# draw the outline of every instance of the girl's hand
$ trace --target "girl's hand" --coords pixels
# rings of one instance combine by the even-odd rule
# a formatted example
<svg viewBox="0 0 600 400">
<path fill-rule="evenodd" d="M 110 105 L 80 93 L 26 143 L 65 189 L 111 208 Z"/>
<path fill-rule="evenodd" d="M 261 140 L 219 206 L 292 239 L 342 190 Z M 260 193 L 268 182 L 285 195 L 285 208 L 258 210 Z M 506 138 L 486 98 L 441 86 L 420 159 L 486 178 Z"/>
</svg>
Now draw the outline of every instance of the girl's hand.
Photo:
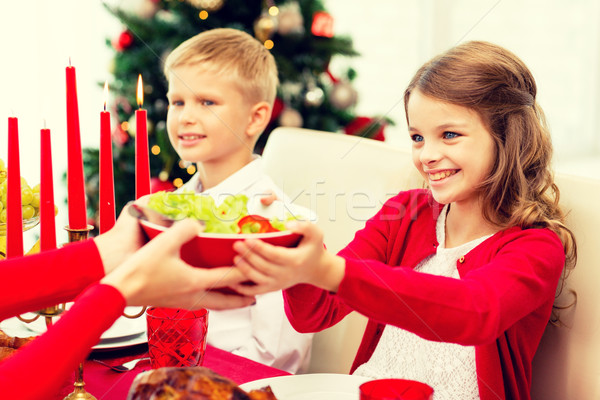
<svg viewBox="0 0 600 400">
<path fill-rule="evenodd" d="M 233 267 L 213 268 L 194 268 L 180 259 L 180 247 L 195 236 L 201 231 L 201 224 L 188 218 L 178 222 L 137 251 L 117 268 L 102 279 L 102 283 L 112 285 L 121 292 L 130 306 L 140 306 L 147 305 L 193 309 L 203 308 L 220 309 L 236 308 L 253 304 L 254 298 L 212 291 L 209 289 L 229 287 L 240 283 L 247 279 L 240 271 Z"/>
<path fill-rule="evenodd" d="M 256 239 L 234 242 L 234 249 L 238 254 L 234 260 L 235 266 L 251 281 L 256 284 L 251 286 L 242 284 L 234 286 L 235 291 L 247 295 L 255 295 L 287 288 L 299 283 L 307 283 L 331 291 L 336 291 L 344 275 L 345 261 L 340 257 L 331 254 L 324 249 L 322 232 L 314 223 L 293 221 L 287 224 L 287 228 L 293 232 L 304 235 L 297 248 L 288 248 L 272 245 Z"/>
</svg>

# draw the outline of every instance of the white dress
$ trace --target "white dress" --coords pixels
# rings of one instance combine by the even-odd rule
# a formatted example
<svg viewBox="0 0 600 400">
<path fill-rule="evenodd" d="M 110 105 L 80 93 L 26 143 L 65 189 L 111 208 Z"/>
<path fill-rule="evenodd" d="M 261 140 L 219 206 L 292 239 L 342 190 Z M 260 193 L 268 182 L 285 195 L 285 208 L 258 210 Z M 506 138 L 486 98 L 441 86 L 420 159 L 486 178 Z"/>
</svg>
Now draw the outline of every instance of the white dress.
<svg viewBox="0 0 600 400">
<path fill-rule="evenodd" d="M 285 314 L 282 293 L 279 291 L 257 296 L 255 305 L 242 308 L 229 310 L 210 310 L 207 343 L 213 346 L 273 367 L 285 370 L 291 373 L 303 372 L 308 366 L 313 334 L 300 334 L 293 329 Z M 195 174 L 189 181 L 178 190 L 199 191 L 203 194 L 212 196 L 219 205 L 227 195 L 244 194 L 248 196 L 248 210 L 250 214 L 257 214 L 271 218 L 275 217 L 283 219 L 289 214 L 311 219 L 312 215 L 309 210 L 292 204 L 283 193 L 262 170 L 261 158 L 257 158 L 216 186 L 202 191 L 199 175 Z M 279 200 L 267 207 L 260 204 L 260 199 L 273 191 Z"/>
<path fill-rule="evenodd" d="M 479 400 L 476 370 L 474 346 L 465 346 L 453 343 L 426 340 L 410 332 L 391 325 L 386 325 L 375 350 L 370 359 L 355 370 L 354 374 L 378 379 L 387 378 L 398 378 L 414 380 L 428 384 L 434 389 L 434 400 Z M 422 261 L 415 269 L 424 273 L 460 279 L 456 264 L 458 260 L 490 236 L 483 237 L 453 248 L 445 248 L 445 223 L 448 206 L 444 206 L 436 225 L 436 234 L 439 245 L 435 254 Z"/>
</svg>

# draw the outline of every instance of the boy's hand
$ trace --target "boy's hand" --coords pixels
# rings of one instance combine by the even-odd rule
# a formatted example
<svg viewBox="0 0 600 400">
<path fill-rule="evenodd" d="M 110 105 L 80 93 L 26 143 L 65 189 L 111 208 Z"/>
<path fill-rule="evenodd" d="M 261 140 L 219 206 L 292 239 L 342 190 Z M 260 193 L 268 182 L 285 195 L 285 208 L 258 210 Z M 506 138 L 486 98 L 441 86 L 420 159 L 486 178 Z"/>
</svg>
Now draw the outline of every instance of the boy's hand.
<svg viewBox="0 0 600 400">
<path fill-rule="evenodd" d="M 266 196 L 261 198 L 260 201 L 262 205 L 267 206 L 271 205 L 273 202 L 277 200 L 277 196 L 272 192 L 271 192 L 266 195 Z"/>
</svg>

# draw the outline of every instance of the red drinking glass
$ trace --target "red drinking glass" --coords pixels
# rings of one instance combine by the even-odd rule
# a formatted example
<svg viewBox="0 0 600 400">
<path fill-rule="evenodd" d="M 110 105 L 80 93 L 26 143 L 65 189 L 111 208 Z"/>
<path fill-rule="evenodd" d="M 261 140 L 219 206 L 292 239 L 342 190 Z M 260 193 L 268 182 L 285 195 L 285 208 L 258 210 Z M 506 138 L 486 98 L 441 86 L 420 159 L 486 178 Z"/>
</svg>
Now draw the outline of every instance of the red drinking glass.
<svg viewBox="0 0 600 400">
<path fill-rule="evenodd" d="M 433 400 L 433 389 L 428 385 L 417 381 L 401 379 L 380 379 L 363 383 L 360 387 L 360 400 Z"/>
<path fill-rule="evenodd" d="M 169 366 L 170 367 L 189 367 L 202 365 L 206 347 L 208 320 L 208 310 L 204 309 L 192 311 L 181 309 L 151 307 L 147 309 L 148 345 L 152 369 Z"/>
</svg>

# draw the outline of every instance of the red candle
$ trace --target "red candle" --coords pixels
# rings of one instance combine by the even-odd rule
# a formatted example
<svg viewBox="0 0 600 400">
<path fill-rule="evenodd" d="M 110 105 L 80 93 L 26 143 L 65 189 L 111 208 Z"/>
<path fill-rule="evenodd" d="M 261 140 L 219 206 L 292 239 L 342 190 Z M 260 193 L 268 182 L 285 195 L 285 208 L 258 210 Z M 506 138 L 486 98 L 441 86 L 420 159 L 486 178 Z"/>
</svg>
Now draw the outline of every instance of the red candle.
<svg viewBox="0 0 600 400">
<path fill-rule="evenodd" d="M 141 74 L 140 74 L 138 79 L 137 92 L 137 101 L 139 108 L 135 113 L 136 117 L 135 156 L 135 195 L 137 199 L 145 195 L 150 194 L 150 181 L 149 158 L 146 110 L 142 109 L 143 99 L 143 86 Z"/>
<path fill-rule="evenodd" d="M 7 234 L 7 245 L 6 253 L 7 257 L 17 257 L 23 255 L 23 230 L 22 213 L 21 190 L 19 147 L 18 124 L 18 119 L 14 117 L 8 117 L 8 148 L 7 171 L 7 224 L 6 228 Z"/>
<path fill-rule="evenodd" d="M 69 65 L 66 70 L 67 128 L 68 150 L 68 166 L 67 171 L 69 227 L 72 229 L 84 229 L 87 227 L 86 214 L 86 203 L 84 185 L 84 179 L 82 153 L 80 135 L 76 81 L 75 68 Z"/>
<path fill-rule="evenodd" d="M 100 145 L 99 156 L 100 160 L 99 173 L 99 232 L 103 233 L 111 229 L 115 223 L 115 211 L 114 178 L 112 148 L 110 114 L 106 109 L 108 97 L 108 85 L 106 81 L 104 88 L 104 109 L 100 115 Z"/>
<path fill-rule="evenodd" d="M 56 249 L 55 212 L 53 185 L 52 161 L 51 146 L 51 141 L 50 130 L 45 128 L 40 131 L 41 145 L 40 202 L 40 247 L 41 251 Z"/>
</svg>

